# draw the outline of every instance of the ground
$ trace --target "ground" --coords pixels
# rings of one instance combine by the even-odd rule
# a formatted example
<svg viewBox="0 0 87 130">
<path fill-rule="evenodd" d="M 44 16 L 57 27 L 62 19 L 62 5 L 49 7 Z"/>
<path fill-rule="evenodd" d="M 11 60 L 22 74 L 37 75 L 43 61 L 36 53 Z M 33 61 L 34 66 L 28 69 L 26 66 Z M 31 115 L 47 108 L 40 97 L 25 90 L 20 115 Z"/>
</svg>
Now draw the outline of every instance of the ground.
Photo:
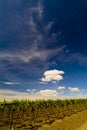
<svg viewBox="0 0 87 130">
<path fill-rule="evenodd" d="M 69 117 L 66 117 L 62 120 L 57 120 L 53 123 L 50 125 L 44 125 L 40 128 L 37 130 L 87 130 L 87 110 L 86 110 L 82 112 L 80 112 L 77 114 L 75 114 Z"/>
</svg>

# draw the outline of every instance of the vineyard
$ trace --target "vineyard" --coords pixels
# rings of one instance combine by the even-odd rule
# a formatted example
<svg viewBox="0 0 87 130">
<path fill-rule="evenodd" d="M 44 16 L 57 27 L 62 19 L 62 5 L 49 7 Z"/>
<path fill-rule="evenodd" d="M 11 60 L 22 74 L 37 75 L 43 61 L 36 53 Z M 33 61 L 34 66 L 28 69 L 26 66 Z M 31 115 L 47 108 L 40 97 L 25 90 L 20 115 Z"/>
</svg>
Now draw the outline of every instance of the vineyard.
<svg viewBox="0 0 87 130">
<path fill-rule="evenodd" d="M 69 115 L 75 114 L 82 111 L 87 109 L 87 99 L 73 99 L 61 100 L 57 99 L 59 100 L 35 100 L 37 101 L 22 100 L 20 101 L 16 100 L 8 102 L 4 101 L 0 103 L 0 130 L 38 130 L 38 128 L 45 124 L 50 124 L 56 120 L 57 119 L 62 119 L 66 116 L 71 116 Z"/>
</svg>

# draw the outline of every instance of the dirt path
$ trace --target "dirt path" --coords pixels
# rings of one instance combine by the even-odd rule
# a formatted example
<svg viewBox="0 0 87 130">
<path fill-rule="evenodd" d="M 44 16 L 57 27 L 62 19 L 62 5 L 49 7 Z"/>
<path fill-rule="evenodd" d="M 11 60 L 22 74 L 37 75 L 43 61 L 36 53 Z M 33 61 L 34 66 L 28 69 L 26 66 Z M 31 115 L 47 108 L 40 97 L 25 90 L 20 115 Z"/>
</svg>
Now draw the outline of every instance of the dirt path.
<svg viewBox="0 0 87 130">
<path fill-rule="evenodd" d="M 87 110 L 86 110 L 82 112 L 80 112 L 77 114 L 75 114 L 69 117 L 66 117 L 62 120 L 57 120 L 53 123 L 50 125 L 44 125 L 40 128 L 37 130 L 87 130 Z"/>
<path fill-rule="evenodd" d="M 85 123 L 80 127 L 76 130 L 87 130 L 87 122 Z"/>
</svg>

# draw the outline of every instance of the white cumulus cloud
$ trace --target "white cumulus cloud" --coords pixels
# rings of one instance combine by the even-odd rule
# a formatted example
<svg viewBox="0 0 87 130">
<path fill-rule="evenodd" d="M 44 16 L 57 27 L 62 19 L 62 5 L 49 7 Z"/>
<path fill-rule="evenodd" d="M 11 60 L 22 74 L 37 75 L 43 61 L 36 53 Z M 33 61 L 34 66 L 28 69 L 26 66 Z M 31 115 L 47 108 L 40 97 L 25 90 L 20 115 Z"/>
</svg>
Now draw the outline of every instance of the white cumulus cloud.
<svg viewBox="0 0 87 130">
<path fill-rule="evenodd" d="M 24 99 L 35 100 L 41 99 L 39 100 L 44 99 L 57 99 L 58 98 L 58 94 L 56 90 L 47 89 L 43 90 L 36 91 L 35 89 L 28 89 L 27 92 L 19 92 L 14 90 L 6 89 L 5 90 L 1 89 L 0 90 L 0 100 L 5 100 L 3 99 L 8 100 L 12 100 L 16 99 L 20 100 Z"/>
<path fill-rule="evenodd" d="M 59 85 L 58 90 L 65 90 L 65 87 L 64 86 L 60 86 Z"/>
<path fill-rule="evenodd" d="M 75 87 L 72 88 L 72 87 L 67 88 L 72 92 L 79 92 L 81 90 L 79 88 Z"/>
<path fill-rule="evenodd" d="M 57 91 L 55 90 L 50 89 L 46 89 L 44 90 L 40 90 L 40 92 L 39 92 L 42 96 L 47 97 L 57 97 L 58 95 Z"/>
<path fill-rule="evenodd" d="M 59 81 L 63 79 L 62 73 L 63 75 L 64 73 L 64 71 L 58 70 L 54 70 L 56 69 L 52 70 L 45 71 L 43 77 L 41 79 L 42 82 L 46 82 L 55 81 Z"/>
</svg>

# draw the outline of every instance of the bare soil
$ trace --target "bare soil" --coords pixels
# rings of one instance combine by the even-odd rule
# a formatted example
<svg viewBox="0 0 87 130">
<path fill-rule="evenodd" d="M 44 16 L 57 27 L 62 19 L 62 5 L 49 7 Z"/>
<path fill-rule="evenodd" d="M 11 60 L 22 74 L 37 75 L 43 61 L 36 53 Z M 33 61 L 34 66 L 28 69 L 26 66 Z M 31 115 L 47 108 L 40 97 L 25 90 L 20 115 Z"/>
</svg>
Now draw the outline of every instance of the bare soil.
<svg viewBox="0 0 87 130">
<path fill-rule="evenodd" d="M 72 115 L 69 117 L 70 116 L 63 118 L 65 119 L 59 120 L 57 120 L 53 123 L 49 125 L 46 124 L 44 125 L 40 128 L 37 130 L 87 130 L 87 110 L 85 110 L 85 111 L 77 113 L 77 114 Z"/>
</svg>

